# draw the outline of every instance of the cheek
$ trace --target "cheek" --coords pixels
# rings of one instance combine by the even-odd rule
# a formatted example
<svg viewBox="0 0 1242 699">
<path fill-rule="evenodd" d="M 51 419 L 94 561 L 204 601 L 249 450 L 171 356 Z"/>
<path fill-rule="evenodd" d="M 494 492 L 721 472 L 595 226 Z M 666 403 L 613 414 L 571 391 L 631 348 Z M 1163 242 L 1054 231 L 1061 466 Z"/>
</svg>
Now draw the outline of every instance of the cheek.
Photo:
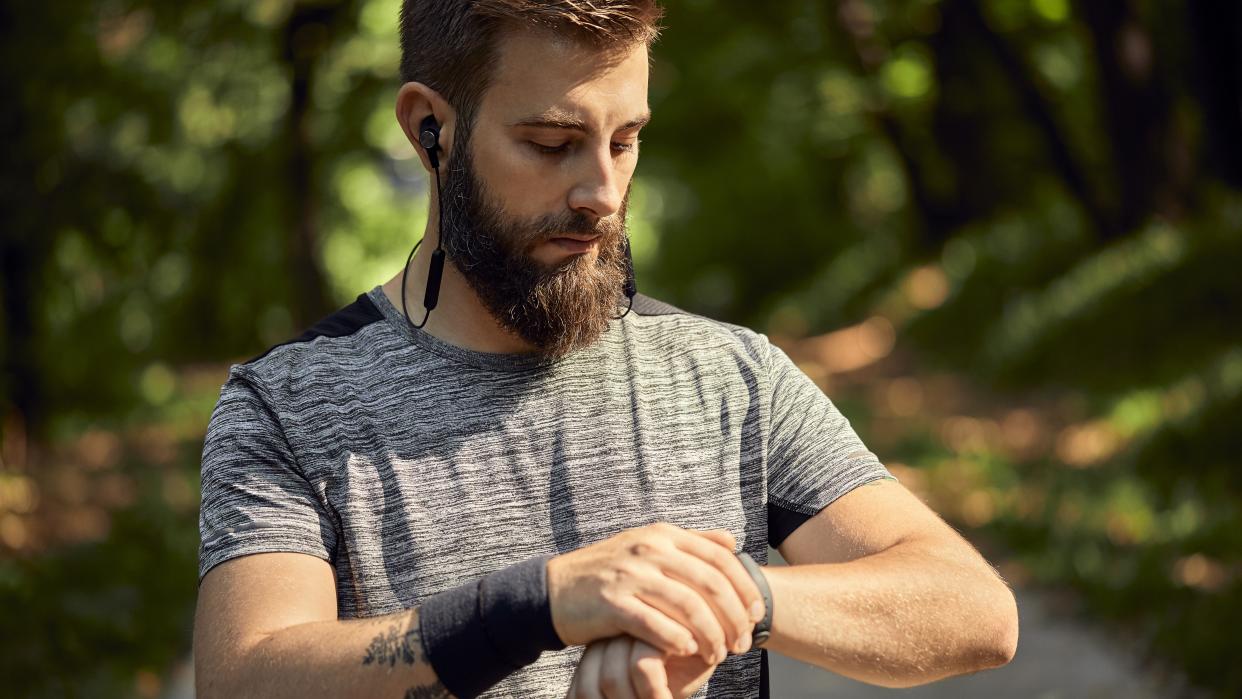
<svg viewBox="0 0 1242 699">
<path fill-rule="evenodd" d="M 565 188 L 558 168 L 540 162 L 538 154 L 524 153 L 520 146 L 513 146 L 493 159 L 494 166 L 480 173 L 496 197 L 505 204 L 506 210 L 519 217 L 526 217 L 542 215 L 564 206 Z"/>
<path fill-rule="evenodd" d="M 627 189 L 632 183 L 633 176 L 636 169 L 637 161 L 637 157 L 625 157 L 623 163 L 618 166 L 617 173 L 618 177 Z"/>
</svg>

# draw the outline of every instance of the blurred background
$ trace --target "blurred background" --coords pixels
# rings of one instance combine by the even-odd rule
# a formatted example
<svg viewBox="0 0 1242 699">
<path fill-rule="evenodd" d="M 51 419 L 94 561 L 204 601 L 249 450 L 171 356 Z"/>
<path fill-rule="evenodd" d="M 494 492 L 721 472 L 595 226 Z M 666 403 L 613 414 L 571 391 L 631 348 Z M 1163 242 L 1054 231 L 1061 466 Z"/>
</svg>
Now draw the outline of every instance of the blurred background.
<svg viewBox="0 0 1242 699">
<path fill-rule="evenodd" d="M 1016 589 L 1053 592 L 1077 622 L 1161 677 L 1177 677 L 1211 696 L 1242 695 L 1242 664 L 1237 663 L 1242 591 L 1242 16 L 1239 3 L 1129 0 L 785 0 L 779 3 L 667 0 L 666 32 L 658 44 L 631 221 L 640 289 L 684 308 L 767 332 L 820 384 L 900 480 L 982 548 Z M 0 133 L 4 134 L 0 192 L 0 679 L 15 696 L 165 696 L 188 655 L 196 589 L 198 473 L 203 434 L 229 365 L 260 353 L 398 272 L 426 219 L 426 176 L 394 120 L 399 0 L 43 0 L 0 7 Z"/>
</svg>

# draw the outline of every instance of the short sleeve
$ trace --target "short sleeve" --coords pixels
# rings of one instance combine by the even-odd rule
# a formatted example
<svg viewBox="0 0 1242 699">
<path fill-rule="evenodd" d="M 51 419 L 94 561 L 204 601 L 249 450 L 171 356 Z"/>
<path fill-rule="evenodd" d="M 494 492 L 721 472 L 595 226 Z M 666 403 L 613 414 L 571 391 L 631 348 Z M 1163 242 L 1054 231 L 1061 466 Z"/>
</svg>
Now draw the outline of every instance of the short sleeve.
<svg viewBox="0 0 1242 699">
<path fill-rule="evenodd" d="M 770 345 L 769 371 L 771 390 L 770 430 L 768 464 L 769 543 L 776 547 L 800 524 L 849 491 L 868 482 L 883 478 L 897 480 L 863 443 L 846 418 L 819 388 L 780 348 Z"/>
<path fill-rule="evenodd" d="M 282 425 L 260 381 L 239 364 L 233 366 L 210 419 L 202 453 L 199 570 L 199 582 L 213 566 L 235 557 L 264 552 L 299 552 L 331 561 L 335 552 L 336 532 L 312 486 L 300 471 Z"/>
</svg>

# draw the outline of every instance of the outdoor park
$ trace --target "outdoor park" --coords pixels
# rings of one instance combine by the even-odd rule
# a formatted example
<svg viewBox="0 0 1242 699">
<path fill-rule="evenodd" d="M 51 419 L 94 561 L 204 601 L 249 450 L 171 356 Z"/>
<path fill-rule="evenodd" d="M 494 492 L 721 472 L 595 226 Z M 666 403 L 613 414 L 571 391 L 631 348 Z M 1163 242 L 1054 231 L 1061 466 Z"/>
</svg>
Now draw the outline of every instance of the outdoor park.
<svg viewBox="0 0 1242 699">
<path fill-rule="evenodd" d="M 686 310 L 764 331 L 814 379 L 896 477 L 982 550 L 1016 591 L 1024 617 L 1017 658 L 986 686 L 961 685 L 946 696 L 1136 697 L 1134 685 L 1067 688 L 1063 654 L 1034 655 L 1041 629 L 1027 625 L 1027 599 L 1073 648 L 1109 653 L 1155 696 L 1242 695 L 1242 463 L 1242 7 L 1203 0 L 791 0 L 767 3 L 669 0 L 650 75 L 651 124 L 645 128 L 628 221 L 640 291 Z M 427 217 L 427 175 L 392 115 L 398 68 L 397 0 L 98 0 L 8 4 L 0 14 L 4 149 L 0 254 L 0 692 L 16 697 L 183 697 L 196 593 L 200 459 L 204 433 L 229 367 L 291 337 L 400 270 Z M 818 668 L 799 676 L 801 696 L 864 696 Z M 774 675 L 774 696 L 796 696 Z"/>
</svg>

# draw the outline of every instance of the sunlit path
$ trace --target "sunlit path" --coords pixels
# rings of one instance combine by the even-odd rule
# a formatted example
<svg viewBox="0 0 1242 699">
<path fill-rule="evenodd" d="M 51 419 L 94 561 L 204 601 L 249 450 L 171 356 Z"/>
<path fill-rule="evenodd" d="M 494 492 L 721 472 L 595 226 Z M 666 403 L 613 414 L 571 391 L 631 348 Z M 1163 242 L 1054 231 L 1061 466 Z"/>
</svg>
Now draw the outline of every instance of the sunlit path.
<svg viewBox="0 0 1242 699">
<path fill-rule="evenodd" d="M 1157 697 L 1188 696 L 1177 687 L 1162 688 L 1153 673 L 1142 668 L 1138 660 L 1115 648 L 1104 633 L 1056 611 L 1056 603 L 1051 595 L 1031 588 L 1015 587 L 1020 619 L 1020 637 L 1017 655 L 1009 664 L 993 670 L 948 679 L 918 687 L 896 690 L 862 683 L 774 653 L 770 654 L 771 692 L 774 699 L 805 699 L 829 697 L 836 699 L 862 699 L 897 696 L 925 699 L 957 699 L 1007 697 L 1039 699 L 1153 699 Z M 773 563 L 780 560 L 778 552 L 770 551 Z"/>
</svg>

